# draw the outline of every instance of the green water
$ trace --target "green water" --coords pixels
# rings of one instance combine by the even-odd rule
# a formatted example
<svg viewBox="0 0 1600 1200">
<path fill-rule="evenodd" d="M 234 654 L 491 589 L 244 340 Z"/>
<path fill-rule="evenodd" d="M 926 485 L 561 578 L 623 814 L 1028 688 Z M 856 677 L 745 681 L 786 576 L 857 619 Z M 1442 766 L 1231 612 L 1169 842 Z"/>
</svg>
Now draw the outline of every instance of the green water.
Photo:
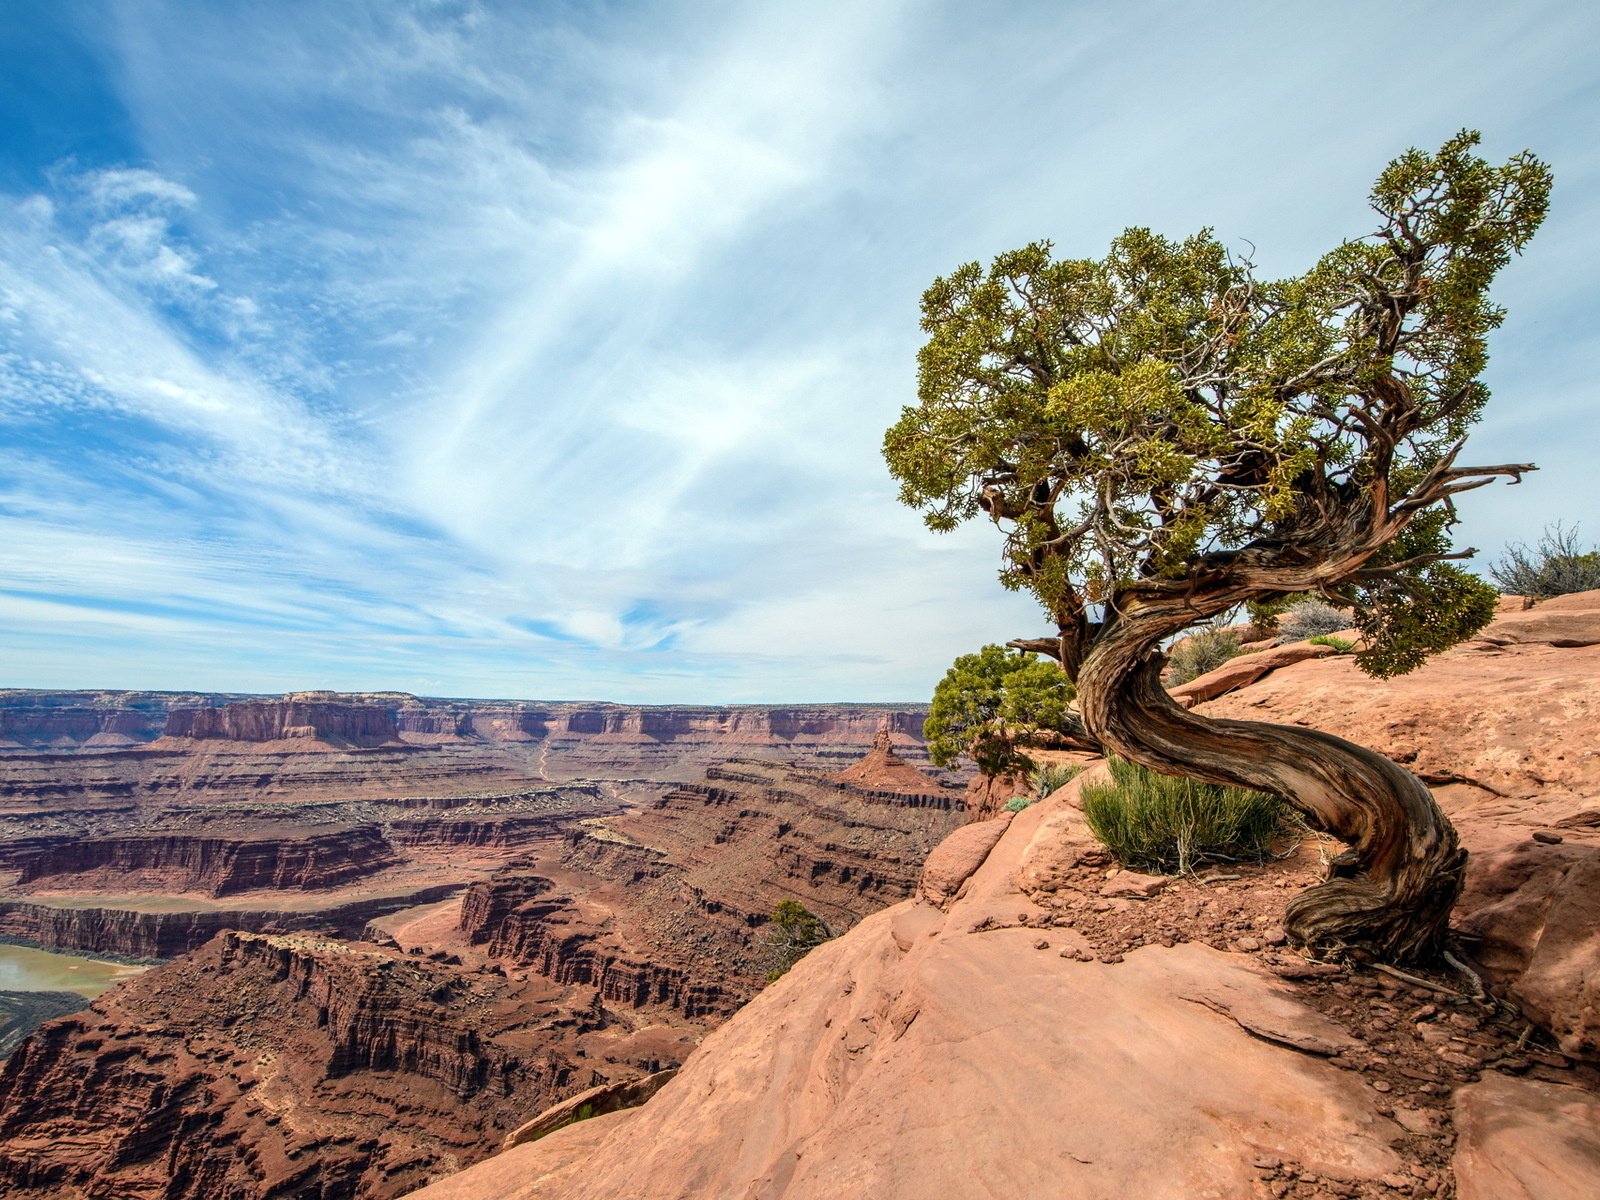
<svg viewBox="0 0 1600 1200">
<path fill-rule="evenodd" d="M 72 991 L 89 998 L 97 997 L 122 980 L 149 969 L 20 946 L 0 944 L 0 991 Z"/>
</svg>

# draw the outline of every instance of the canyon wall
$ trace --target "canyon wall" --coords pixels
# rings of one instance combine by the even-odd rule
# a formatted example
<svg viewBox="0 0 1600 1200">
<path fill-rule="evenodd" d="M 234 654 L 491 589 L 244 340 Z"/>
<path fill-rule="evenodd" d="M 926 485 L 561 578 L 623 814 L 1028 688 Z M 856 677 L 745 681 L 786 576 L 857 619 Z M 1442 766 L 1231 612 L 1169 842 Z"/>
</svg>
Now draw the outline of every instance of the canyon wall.
<svg viewBox="0 0 1600 1200">
<path fill-rule="evenodd" d="M 166 737 L 256 742 L 309 739 L 340 745 L 377 745 L 398 740 L 399 734 L 391 711 L 378 705 L 310 700 L 236 702 L 217 707 L 178 709 L 169 714 L 164 731 Z"/>
<path fill-rule="evenodd" d="M 23 899 L 0 899 L 0 937 L 38 946 L 141 959 L 171 959 L 195 950 L 223 931 L 272 932 L 310 931 L 359 939 L 370 921 L 392 912 L 438 901 L 462 889 L 460 883 L 444 883 L 403 891 L 367 896 L 319 907 L 248 908 L 131 908 L 89 904 L 59 905 Z"/>
<path fill-rule="evenodd" d="M 208 694 L 117 691 L 51 691 L 0 689 L 0 747 L 71 748 L 84 745 L 97 746 L 131 745 L 151 741 L 162 735 L 168 714 L 175 708 L 206 706 L 241 697 Z"/>
<path fill-rule="evenodd" d="M 923 705 L 634 706 L 603 703 L 430 699 L 398 693 L 290 693 L 279 698 L 224 694 L 113 692 L 50 692 L 0 689 L 0 746 L 65 749 L 150 742 L 162 737 L 248 742 L 311 740 L 358 746 L 396 739 L 527 743 L 553 739 L 570 747 L 597 738 L 612 743 L 712 742 L 724 745 L 850 748 L 850 757 L 871 745 L 875 732 L 886 726 L 902 749 L 918 755 L 926 709 Z"/>
<path fill-rule="evenodd" d="M 267 890 L 313 891 L 337 887 L 394 865 L 399 859 L 376 826 L 322 829 L 245 829 L 222 834 L 159 830 L 57 842 L 17 856 L 18 887 L 31 890 L 144 891 L 168 894 L 202 893 L 215 897 L 244 891 Z"/>
<path fill-rule="evenodd" d="M 461 911 L 461 930 L 494 957 L 560 982 L 593 985 L 610 1004 L 628 1007 L 667 1005 L 690 1017 L 729 1013 L 756 991 L 770 966 L 762 929 L 778 901 L 796 898 L 838 930 L 913 892 L 923 857 L 964 818 L 961 791 L 921 777 L 930 792 L 907 793 L 861 787 L 816 773 L 758 760 L 736 760 L 707 771 L 705 783 L 677 785 L 654 804 L 570 828 L 560 843 L 529 860 L 514 863 L 468 890 Z M 591 881 L 578 892 L 566 881 L 575 876 Z"/>
<path fill-rule="evenodd" d="M 129 981 L 80 1013 L 47 1023 L 13 1054 L 0 1074 L 0 1182 L 8 1194 L 159 1197 L 163 1200 L 257 1200 L 285 1196 L 392 1198 L 480 1158 L 527 1114 L 564 1095 L 607 1080 L 608 1072 L 649 1073 L 669 1061 L 641 1047 L 612 1045 L 610 1061 L 584 1047 L 607 1038 L 592 1010 L 562 1004 L 494 974 L 469 973 L 386 949 L 301 935 L 269 936 L 235 933 L 219 936 L 193 955 Z"/>
</svg>

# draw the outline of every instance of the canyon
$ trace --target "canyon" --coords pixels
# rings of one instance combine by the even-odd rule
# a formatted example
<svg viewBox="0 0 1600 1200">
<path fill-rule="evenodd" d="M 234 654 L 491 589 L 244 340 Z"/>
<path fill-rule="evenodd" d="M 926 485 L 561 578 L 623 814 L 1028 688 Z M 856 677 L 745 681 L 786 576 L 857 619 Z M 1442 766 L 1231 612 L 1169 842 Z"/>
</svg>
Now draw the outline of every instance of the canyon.
<svg viewBox="0 0 1600 1200">
<path fill-rule="evenodd" d="M 922 857 L 965 818 L 962 779 L 924 774 L 920 709 L 865 706 L 653 710 L 611 705 L 434 702 L 394 696 L 221 697 L 9 694 L 8 747 L 0 761 L 0 939 L 165 962 L 66 1017 L 48 1001 L 17 1015 L 0 1095 L 0 1184 L 7 1194 L 98 1197 L 395 1197 L 482 1158 L 530 1114 L 583 1089 L 620 1085 L 679 1065 L 706 1031 L 757 992 L 765 979 L 761 929 L 778 900 L 799 898 L 842 928 L 911 893 Z M 864 757 L 890 765 L 898 784 L 874 789 L 833 776 Z"/>
<path fill-rule="evenodd" d="M 1051 796 L 1009 812 L 1001 792 L 928 768 L 917 708 L 727 710 L 292 696 L 281 719 L 175 718 L 177 711 L 263 701 L 177 705 L 136 744 L 110 748 L 60 736 L 0 753 L 0 936 L 142 946 L 179 955 L 24 1037 L 0 1073 L 0 1189 L 22 1197 L 261 1200 L 276 1196 L 440 1200 L 743 1197 L 1202 1196 L 1575 1200 L 1600 1192 L 1600 749 L 1600 593 L 1531 605 L 1510 599 L 1485 633 L 1395 681 L 1363 677 L 1346 654 L 1263 651 L 1176 690 L 1199 711 L 1331 729 L 1411 765 L 1432 787 L 1471 853 L 1449 961 L 1396 973 L 1381 964 L 1311 962 L 1284 943 L 1283 904 L 1323 876 L 1339 845 L 1303 830 L 1271 861 L 1167 878 L 1120 870 L 1086 827 L 1078 794 L 1099 765 Z M 798 900 L 835 935 L 781 976 L 767 918 L 780 900 Z"/>
</svg>

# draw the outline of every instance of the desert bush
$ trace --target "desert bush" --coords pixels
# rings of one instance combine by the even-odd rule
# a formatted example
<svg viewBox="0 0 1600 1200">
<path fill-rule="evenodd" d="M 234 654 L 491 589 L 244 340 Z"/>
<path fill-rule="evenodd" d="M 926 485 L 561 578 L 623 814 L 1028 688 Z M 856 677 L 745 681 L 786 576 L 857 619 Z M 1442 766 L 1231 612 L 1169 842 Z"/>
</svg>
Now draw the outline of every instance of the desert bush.
<svg viewBox="0 0 1600 1200">
<path fill-rule="evenodd" d="M 1600 589 L 1600 549 L 1579 550 L 1578 539 L 1579 526 L 1575 525 L 1569 530 L 1559 522 L 1545 528 L 1537 544 L 1532 549 L 1520 542 L 1509 546 L 1504 557 L 1490 567 L 1489 572 L 1500 593 L 1543 599 L 1565 594 Z"/>
<path fill-rule="evenodd" d="M 1083 769 L 1081 765 L 1071 764 L 1047 764 L 1036 768 L 1028 776 L 1028 781 L 1033 797 L 1042 799 L 1069 783 Z"/>
<path fill-rule="evenodd" d="M 1170 652 L 1166 674 L 1167 682 L 1174 686 L 1188 682 L 1220 666 L 1243 652 L 1237 633 L 1223 629 L 1202 629 L 1179 641 Z"/>
<path fill-rule="evenodd" d="M 1300 601 L 1289 608 L 1279 621 L 1280 640 L 1287 642 L 1306 640 L 1316 636 L 1334 633 L 1352 627 L 1356 622 L 1356 616 L 1347 610 L 1339 609 L 1318 598 L 1312 597 Z"/>
<path fill-rule="evenodd" d="M 1354 651 L 1356 643 L 1351 640 L 1334 636 L 1330 634 L 1322 634 L 1307 639 L 1310 644 L 1331 647 L 1337 654 L 1347 654 Z"/>
<path fill-rule="evenodd" d="M 773 982 L 784 974 L 809 951 L 834 936 L 834 930 L 797 900 L 785 899 L 776 905 L 763 938 L 762 957 L 767 968 L 767 982 Z"/>
<path fill-rule="evenodd" d="M 1035 801 L 1036 797 L 1025 795 L 1017 795 L 1008 800 L 1004 806 L 1004 811 L 1014 813 L 1019 812 L 1032 805 Z"/>
<path fill-rule="evenodd" d="M 1083 812 L 1092 831 L 1124 866 L 1167 873 L 1188 872 L 1209 861 L 1258 861 L 1267 857 L 1282 814 L 1282 801 L 1268 794 L 1162 775 L 1124 760 L 1108 757 L 1111 782 L 1084 786 L 1082 794 Z"/>
</svg>

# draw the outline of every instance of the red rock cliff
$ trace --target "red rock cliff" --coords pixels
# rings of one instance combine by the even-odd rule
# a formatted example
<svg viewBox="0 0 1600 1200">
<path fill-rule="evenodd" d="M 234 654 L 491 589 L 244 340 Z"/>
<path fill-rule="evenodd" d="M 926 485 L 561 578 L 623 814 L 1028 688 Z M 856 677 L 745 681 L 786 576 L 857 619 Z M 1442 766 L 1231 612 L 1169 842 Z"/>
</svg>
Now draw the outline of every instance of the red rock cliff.
<svg viewBox="0 0 1600 1200">
<path fill-rule="evenodd" d="M 98 837 L 52 844 L 18 856 L 19 886 L 55 890 L 200 892 L 215 896 L 252 890 L 317 890 L 339 886 L 394 865 L 398 860 L 380 830 L 373 825 L 341 828 L 264 830 L 211 834 L 182 831 L 154 831 Z"/>
<path fill-rule="evenodd" d="M 307 739 L 342 745 L 377 745 L 398 740 L 398 731 L 390 710 L 375 705 L 315 700 L 277 700 L 231 703 L 219 708 L 177 709 L 169 715 L 164 732 L 168 737 L 256 742 Z"/>
<path fill-rule="evenodd" d="M 111 991 L 87 1011 L 46 1024 L 19 1047 L 0 1074 L 0 1190 L 9 1196 L 159 1197 L 163 1200 L 261 1200 L 288 1196 L 388 1200 L 483 1154 L 531 1111 L 602 1080 L 577 1046 L 600 1022 L 587 1008 L 560 1008 L 498 976 L 469 974 L 369 945 L 350 945 L 313 937 L 225 934 L 196 953 Z M 634 1075 L 660 1067 L 654 1060 L 625 1065 Z"/>
</svg>

